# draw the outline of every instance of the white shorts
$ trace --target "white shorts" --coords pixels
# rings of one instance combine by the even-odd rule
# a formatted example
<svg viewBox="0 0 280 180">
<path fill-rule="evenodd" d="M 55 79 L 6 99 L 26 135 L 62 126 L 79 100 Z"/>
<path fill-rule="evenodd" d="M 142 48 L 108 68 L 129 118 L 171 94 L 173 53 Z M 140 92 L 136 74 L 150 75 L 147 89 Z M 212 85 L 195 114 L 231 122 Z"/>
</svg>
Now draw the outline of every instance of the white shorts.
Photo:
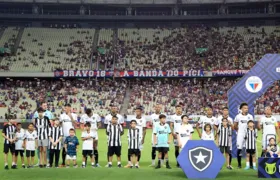
<svg viewBox="0 0 280 180">
<path fill-rule="evenodd" d="M 269 139 L 273 137 L 276 138 L 276 135 L 270 134 L 269 135 L 263 134 L 262 143 L 262 149 L 265 150 L 267 149 L 267 145 L 269 144 Z"/>
<path fill-rule="evenodd" d="M 66 160 L 76 160 L 76 156 L 72 156 L 66 155 Z"/>
<path fill-rule="evenodd" d="M 237 139 L 236 144 L 237 142 L 236 146 L 237 144 L 237 149 L 242 149 L 246 146 L 245 145 L 244 133 L 238 133 L 237 135 Z"/>
</svg>

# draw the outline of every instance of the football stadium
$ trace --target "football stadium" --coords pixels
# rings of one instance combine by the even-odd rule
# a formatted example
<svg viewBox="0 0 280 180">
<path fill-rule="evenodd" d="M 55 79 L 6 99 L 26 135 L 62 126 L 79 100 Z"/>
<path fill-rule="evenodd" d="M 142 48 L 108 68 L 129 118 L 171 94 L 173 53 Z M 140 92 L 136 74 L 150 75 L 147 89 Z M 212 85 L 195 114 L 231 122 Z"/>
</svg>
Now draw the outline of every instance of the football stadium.
<svg viewBox="0 0 280 180">
<path fill-rule="evenodd" d="M 280 178 L 280 0 L 0 0 L 0 153 L 0 170 L 1 180 L 26 179 L 84 179 L 149 180 L 160 179 L 164 180 L 179 179 L 253 179 Z"/>
</svg>

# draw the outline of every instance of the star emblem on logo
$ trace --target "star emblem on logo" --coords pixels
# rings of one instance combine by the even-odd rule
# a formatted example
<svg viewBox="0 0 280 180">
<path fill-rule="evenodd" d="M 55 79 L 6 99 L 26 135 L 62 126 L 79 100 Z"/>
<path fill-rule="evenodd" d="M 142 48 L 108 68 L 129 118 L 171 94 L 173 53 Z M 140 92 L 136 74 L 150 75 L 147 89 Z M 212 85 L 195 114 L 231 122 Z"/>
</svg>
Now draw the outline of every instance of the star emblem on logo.
<svg viewBox="0 0 280 180">
<path fill-rule="evenodd" d="M 213 155 L 213 154 L 212 150 L 204 147 L 196 147 L 196 148 L 189 150 L 189 155 L 190 161 L 192 165 L 196 170 L 201 172 L 208 168 L 212 161 Z"/>
<path fill-rule="evenodd" d="M 225 162 L 225 157 L 221 154 L 220 150 L 213 141 L 195 140 L 189 140 L 180 153 L 180 154 L 177 159 L 182 169 L 186 175 L 189 179 L 201 179 L 208 178 L 215 179 L 217 175 L 220 171 Z"/>
<path fill-rule="evenodd" d="M 198 156 L 193 156 L 197 159 L 196 164 L 200 162 L 204 163 L 205 165 L 205 158 L 209 156 L 204 156 L 201 151 L 200 151 Z"/>
</svg>

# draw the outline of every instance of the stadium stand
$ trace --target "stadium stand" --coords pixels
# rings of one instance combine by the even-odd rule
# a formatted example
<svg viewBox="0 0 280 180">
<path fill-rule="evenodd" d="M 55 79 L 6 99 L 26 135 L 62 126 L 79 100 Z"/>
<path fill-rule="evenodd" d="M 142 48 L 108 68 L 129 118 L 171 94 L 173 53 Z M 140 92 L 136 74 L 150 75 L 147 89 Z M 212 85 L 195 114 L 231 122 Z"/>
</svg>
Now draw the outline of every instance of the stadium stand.
<svg viewBox="0 0 280 180">
<path fill-rule="evenodd" d="M 254 65 L 265 53 L 279 53 L 279 44 L 278 42 L 280 37 L 279 32 L 280 28 L 276 26 L 248 27 L 234 27 L 230 28 L 226 27 L 221 27 L 217 28 L 201 26 L 199 27 L 189 27 L 185 28 L 168 30 L 166 29 L 159 29 L 149 30 L 135 29 L 119 30 L 118 34 L 121 51 L 118 59 L 119 61 L 116 69 L 129 69 L 133 70 L 150 69 L 176 69 L 180 68 L 187 69 L 202 69 L 206 70 L 227 69 L 248 69 Z M 206 52 L 198 53 L 199 49 L 205 49 Z"/>
<path fill-rule="evenodd" d="M 199 26 L 190 26 L 183 28 L 177 28 L 173 29 L 165 28 L 137 28 L 119 28 L 116 32 L 112 29 L 100 29 L 98 33 L 97 52 L 93 59 L 97 59 L 99 69 L 118 70 L 152 70 L 159 69 L 163 70 L 182 69 L 202 69 L 206 70 L 237 69 L 250 69 L 265 53 L 279 53 L 280 26 L 264 26 L 258 27 L 254 26 L 222 27 L 209 27 L 201 25 Z M 9 71 L 38 71 L 51 72 L 57 69 L 75 70 L 76 69 L 90 69 L 92 50 L 95 29 L 67 29 L 45 28 L 25 28 L 19 47 L 15 56 L 6 57 L 0 62 L 1 67 L 5 67 L 9 66 Z M 17 28 L 9 27 L 4 32 L 0 42 L 1 46 L 11 46 L 18 32 Z M 118 41 L 114 41 L 114 37 L 118 37 Z"/>
<path fill-rule="evenodd" d="M 0 116 L 4 117 L 5 113 L 10 113 L 16 115 L 17 118 L 25 118 L 30 119 L 36 108 L 43 101 L 47 101 L 49 108 L 57 118 L 62 111 L 63 106 L 66 103 L 71 103 L 73 108 L 79 115 L 84 112 L 84 108 L 91 108 L 101 116 L 104 116 L 109 113 L 109 108 L 112 103 L 116 104 L 120 110 L 124 98 L 126 86 L 124 82 L 110 81 L 94 83 L 96 81 L 80 80 L 69 80 L 65 81 L 55 80 L 51 81 L 43 80 L 42 81 L 36 80 L 8 80 L 0 83 L 1 90 L 0 91 L 1 95 L 0 102 Z"/>
<path fill-rule="evenodd" d="M 175 105 L 179 104 L 183 105 L 186 110 L 186 113 L 190 115 L 197 114 L 204 114 L 206 106 L 211 105 L 215 114 L 218 114 L 224 105 L 225 106 L 228 102 L 227 95 L 227 91 L 239 80 L 235 78 L 223 78 L 221 79 L 209 78 L 207 79 L 193 79 L 183 80 L 185 79 L 168 81 L 152 80 L 143 80 L 135 82 L 131 85 L 132 89 L 132 93 L 131 93 L 128 111 L 128 114 L 133 114 L 133 109 L 138 105 L 143 105 L 145 109 L 145 114 L 152 114 L 154 110 L 154 105 L 158 103 L 162 104 L 164 113 L 169 114 L 175 114 Z M 280 111 L 279 105 L 280 99 L 279 82 L 276 82 L 268 91 L 255 102 L 255 114 L 264 114 L 264 106 L 271 106 L 274 113 L 279 115 Z"/>
<path fill-rule="evenodd" d="M 8 28 L 4 28 L 4 31 L 0 40 L 0 47 L 4 47 L 8 48 L 13 46 L 15 42 L 15 40 L 19 30 L 17 27 L 6 27 Z"/>
<path fill-rule="evenodd" d="M 115 103 L 121 111 L 124 104 L 127 92 L 130 91 L 128 98 L 129 98 L 128 109 L 123 111 L 124 114 L 133 114 L 134 108 L 138 105 L 142 105 L 146 115 L 153 114 L 155 103 L 162 103 L 164 113 L 169 114 L 174 114 L 175 110 L 175 105 L 179 104 L 183 105 L 187 114 L 195 114 L 200 115 L 204 113 L 204 108 L 208 105 L 212 106 L 215 114 L 219 113 L 222 107 L 227 104 L 227 91 L 239 80 L 235 78 L 208 78 L 196 79 L 158 80 L 151 79 L 151 80 L 112 81 L 110 80 L 97 82 L 85 80 L 65 80 L 67 81 L 55 80 L 50 81 L 48 80 L 18 80 L 14 81 L 8 80 L 0 83 L 1 90 L 0 91 L 0 117 L 5 117 L 6 112 L 15 114 L 17 118 L 30 118 L 41 101 L 47 100 L 49 109 L 57 116 L 62 112 L 63 105 L 66 103 L 71 103 L 74 110 L 79 116 L 83 113 L 85 108 L 91 108 L 101 116 L 104 116 L 109 113 L 110 104 Z M 280 114 L 280 99 L 279 82 L 276 82 L 268 91 L 255 102 L 255 110 L 256 114 L 262 114 L 266 105 L 272 106 L 273 113 Z"/>
<path fill-rule="evenodd" d="M 51 72 L 57 69 L 90 69 L 92 45 L 97 43 L 97 61 L 100 69 L 130 70 L 151 70 L 194 69 L 215 70 L 250 69 L 265 53 L 280 53 L 280 26 L 261 26 L 209 27 L 202 25 L 199 26 L 189 26 L 182 28 L 120 28 L 116 31 L 112 29 L 83 29 L 31 28 L 25 28 L 15 56 L 6 56 L 0 61 L 1 71 L 20 71 L 29 72 L 38 71 Z M 58 116 L 65 101 L 75 101 L 74 106 L 78 113 L 83 112 L 86 103 L 101 115 L 108 113 L 108 108 L 111 103 L 116 101 L 121 110 L 125 98 L 129 98 L 128 110 L 124 113 L 132 114 L 136 105 L 144 105 L 146 115 L 151 113 L 156 102 L 163 103 L 165 113 L 170 114 L 174 113 L 174 104 L 183 103 L 190 114 L 203 114 L 203 109 L 207 104 L 211 104 L 216 112 L 227 102 L 227 92 L 237 80 L 236 78 L 227 78 L 219 79 L 215 78 L 201 79 L 196 79 L 160 80 L 153 80 L 129 81 L 130 90 L 126 89 L 126 83 L 117 81 L 103 82 L 97 85 L 93 82 L 89 85 L 85 80 L 63 81 L 56 80 L 52 82 L 46 81 L 6 81 L 2 83 L 1 98 L 1 116 L 8 112 L 14 112 L 19 118 L 32 113 L 30 109 L 34 109 L 37 105 L 34 97 L 46 98 L 50 99 L 49 105 L 51 109 L 55 107 L 54 111 Z M 272 105 L 274 113 L 280 113 L 278 81 L 268 92 L 256 101 L 255 111 L 259 114 L 263 113 L 263 106 Z M 0 47 L 13 47 L 19 30 L 15 27 L 7 27 L 4 31 L 0 40 Z M 69 88 L 71 84 L 76 84 L 77 93 L 73 93 L 73 89 Z M 97 42 L 93 42 L 96 32 L 98 36 Z M 31 86 L 39 82 L 38 88 Z M 126 97 L 127 91 L 130 91 L 129 97 Z"/>
<path fill-rule="evenodd" d="M 91 54 L 91 46 L 92 46 L 95 29 L 67 29 L 45 28 L 25 28 L 18 50 L 15 57 L 8 57 L 4 59 L 1 63 L 2 66 L 9 66 L 9 70 L 12 71 L 28 72 L 32 71 L 39 72 L 41 71 L 46 72 L 50 72 L 56 69 L 66 69 L 70 70 L 79 69 L 89 69 L 90 60 Z"/>
<path fill-rule="evenodd" d="M 99 69 L 112 69 L 113 67 L 115 50 L 113 44 L 113 35 L 114 33 L 112 29 L 100 29 L 99 34 L 98 44 L 97 51 L 98 51 L 97 56 L 97 61 L 102 67 L 99 66 Z"/>
</svg>

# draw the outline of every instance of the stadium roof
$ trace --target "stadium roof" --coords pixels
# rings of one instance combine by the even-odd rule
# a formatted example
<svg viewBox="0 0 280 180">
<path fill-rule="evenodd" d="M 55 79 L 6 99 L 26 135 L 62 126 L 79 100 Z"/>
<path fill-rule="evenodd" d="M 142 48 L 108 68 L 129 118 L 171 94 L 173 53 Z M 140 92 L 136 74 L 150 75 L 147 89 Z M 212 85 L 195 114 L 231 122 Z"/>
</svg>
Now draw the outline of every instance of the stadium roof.
<svg viewBox="0 0 280 180">
<path fill-rule="evenodd" d="M 0 2 L 7 2 L 11 3 L 14 2 L 33 3 L 58 3 L 77 4 L 126 4 L 174 4 L 178 3 L 187 4 L 204 4 L 223 3 L 235 3 L 262 2 L 280 2 L 280 0 L 0 0 Z"/>
</svg>

